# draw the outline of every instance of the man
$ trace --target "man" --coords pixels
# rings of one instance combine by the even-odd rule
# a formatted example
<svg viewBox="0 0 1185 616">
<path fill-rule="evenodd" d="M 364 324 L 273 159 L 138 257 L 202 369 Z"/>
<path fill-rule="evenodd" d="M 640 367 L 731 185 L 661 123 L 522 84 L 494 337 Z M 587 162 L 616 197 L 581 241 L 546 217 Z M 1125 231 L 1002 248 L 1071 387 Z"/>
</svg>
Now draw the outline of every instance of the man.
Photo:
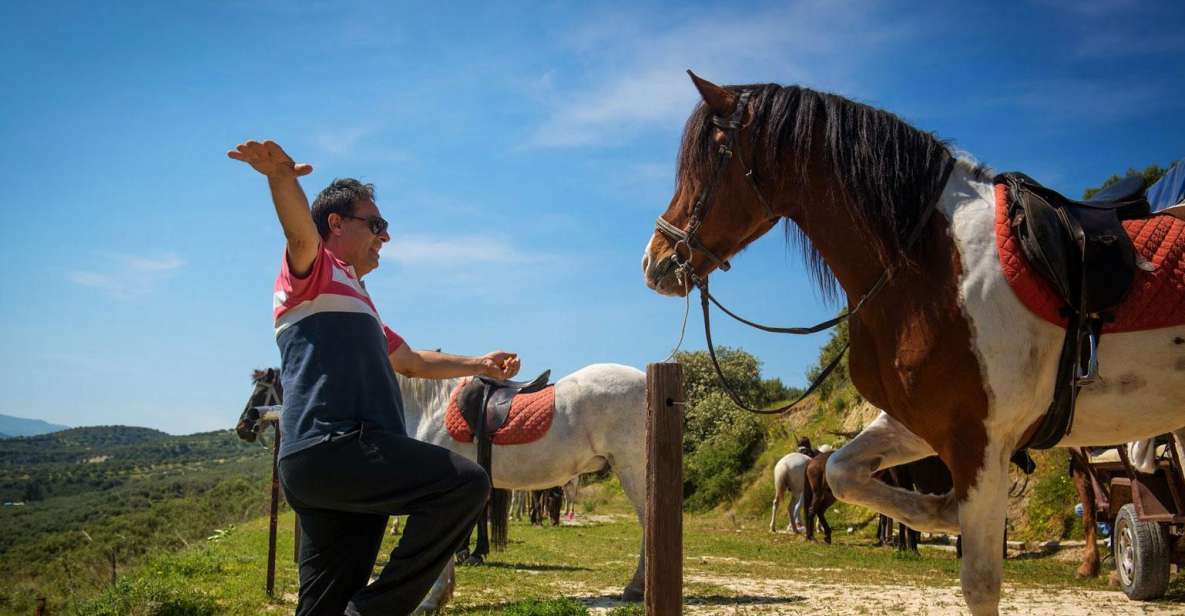
<svg viewBox="0 0 1185 616">
<path fill-rule="evenodd" d="M 380 248 L 391 239 L 374 199 L 373 187 L 351 179 L 336 180 L 316 197 L 311 211 L 297 178 L 313 171 L 309 164 L 297 164 L 274 142 L 247 141 L 228 153 L 230 158 L 248 163 L 267 178 L 275 208 L 286 238 L 286 251 L 275 286 L 274 309 L 277 342 L 282 356 L 282 384 L 285 393 L 279 470 L 286 497 L 299 518 L 301 530 L 299 615 L 406 615 L 413 611 L 466 535 L 488 498 L 491 481 L 479 466 L 444 449 L 409 438 L 404 430 L 400 390 L 392 370 L 413 377 L 440 378 L 479 375 L 510 379 L 520 369 L 517 355 L 498 351 L 477 358 L 413 349 L 381 321 L 361 279 L 379 266 Z M 404 534 L 378 578 L 368 585 L 389 515 L 409 514 Z"/>
</svg>

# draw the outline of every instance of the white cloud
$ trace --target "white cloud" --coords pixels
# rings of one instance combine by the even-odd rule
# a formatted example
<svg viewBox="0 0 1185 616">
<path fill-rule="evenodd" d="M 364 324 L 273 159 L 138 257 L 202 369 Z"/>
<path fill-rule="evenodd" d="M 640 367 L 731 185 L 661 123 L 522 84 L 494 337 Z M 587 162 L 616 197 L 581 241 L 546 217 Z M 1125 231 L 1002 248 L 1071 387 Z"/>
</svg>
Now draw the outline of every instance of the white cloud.
<svg viewBox="0 0 1185 616">
<path fill-rule="evenodd" d="M 163 282 L 171 278 L 186 265 L 185 261 L 176 255 L 170 254 L 154 257 L 112 254 L 98 254 L 87 269 L 80 269 L 67 272 L 67 279 L 80 286 L 96 289 L 117 300 L 131 300 L 147 295 Z"/>
<path fill-rule="evenodd" d="M 849 85 L 844 91 L 860 90 L 858 81 L 844 84 L 851 67 L 873 57 L 883 45 L 910 30 L 899 18 L 892 27 L 883 25 L 869 6 L 830 2 L 804 2 L 764 12 L 707 14 L 665 29 L 658 24 L 670 24 L 670 17 L 617 13 L 593 19 L 594 24 L 569 36 L 574 51 L 587 67 L 564 84 L 552 73 L 539 79 L 547 85 L 547 117 L 529 136 L 526 147 L 571 147 L 620 143 L 645 130 L 678 130 L 698 98 L 684 71 L 689 68 L 709 79 L 728 84 L 779 78 L 798 83 L 812 83 L 825 87 Z"/>
</svg>

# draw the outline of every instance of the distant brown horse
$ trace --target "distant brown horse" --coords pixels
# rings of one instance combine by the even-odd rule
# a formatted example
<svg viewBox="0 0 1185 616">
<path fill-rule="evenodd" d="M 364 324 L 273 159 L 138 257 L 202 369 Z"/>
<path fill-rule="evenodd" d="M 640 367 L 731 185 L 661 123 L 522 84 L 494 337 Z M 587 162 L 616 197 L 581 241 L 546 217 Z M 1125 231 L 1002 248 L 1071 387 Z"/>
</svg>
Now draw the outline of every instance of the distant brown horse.
<svg viewBox="0 0 1185 616">
<path fill-rule="evenodd" d="M 815 518 L 817 517 L 824 534 L 824 542 L 828 544 L 832 542 L 832 530 L 825 517 L 825 512 L 836 500 L 826 478 L 826 462 L 834 452 L 828 451 L 813 457 L 808 464 L 806 470 L 806 478 L 803 496 L 804 509 L 806 513 L 805 536 L 808 541 L 814 541 Z"/>
<path fill-rule="evenodd" d="M 1083 517 L 1082 521 L 1085 541 L 1085 551 L 1082 565 L 1075 571 L 1078 577 L 1095 577 L 1099 574 L 1100 564 L 1100 558 L 1097 543 L 1097 524 L 1095 491 L 1092 485 L 1092 480 L 1087 470 L 1087 461 L 1083 449 L 1074 448 L 1069 450 L 1070 454 L 1069 471 L 1075 485 L 1076 491 L 1083 509 Z"/>
</svg>

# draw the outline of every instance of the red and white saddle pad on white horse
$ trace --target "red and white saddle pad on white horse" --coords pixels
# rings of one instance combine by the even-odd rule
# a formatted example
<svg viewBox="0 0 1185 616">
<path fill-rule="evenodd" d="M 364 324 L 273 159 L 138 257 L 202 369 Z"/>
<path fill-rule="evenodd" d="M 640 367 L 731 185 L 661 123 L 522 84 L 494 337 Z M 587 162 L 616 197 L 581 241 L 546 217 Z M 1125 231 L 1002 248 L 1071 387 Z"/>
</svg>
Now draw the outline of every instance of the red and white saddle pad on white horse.
<svg viewBox="0 0 1185 616">
<path fill-rule="evenodd" d="M 551 426 L 555 410 L 555 385 L 551 384 L 537 392 L 517 394 L 513 399 L 506 423 L 492 434 L 491 442 L 496 445 L 510 445 L 531 443 L 542 438 L 548 431 Z M 458 405 L 458 395 L 468 381 L 464 380 L 452 390 L 445 417 L 445 426 L 450 435 L 459 442 L 473 442 L 474 436 L 464 418 Z"/>
</svg>

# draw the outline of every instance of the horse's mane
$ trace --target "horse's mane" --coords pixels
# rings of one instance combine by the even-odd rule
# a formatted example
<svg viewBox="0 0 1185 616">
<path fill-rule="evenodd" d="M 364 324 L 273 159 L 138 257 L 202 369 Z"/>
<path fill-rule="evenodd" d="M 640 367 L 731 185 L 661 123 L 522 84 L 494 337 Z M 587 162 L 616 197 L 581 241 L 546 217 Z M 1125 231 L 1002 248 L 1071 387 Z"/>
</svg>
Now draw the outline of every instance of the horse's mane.
<svg viewBox="0 0 1185 616">
<path fill-rule="evenodd" d="M 453 389 L 464 379 L 458 378 L 442 379 L 410 378 L 395 373 L 401 391 L 405 407 L 411 404 L 415 404 L 424 421 L 438 413 L 444 412 Z"/>
<path fill-rule="evenodd" d="M 845 198 L 858 225 L 864 226 L 875 240 L 873 247 L 884 263 L 914 263 L 917 253 L 911 258 L 902 249 L 906 237 L 924 207 L 940 195 L 943 170 L 953 155 L 947 144 L 931 134 L 912 127 L 893 114 L 831 94 L 800 87 L 769 84 L 726 86 L 732 92 L 751 91 L 753 151 L 740 153 L 753 167 L 759 184 L 772 178 L 780 187 L 792 189 L 796 183 L 805 183 L 811 156 L 820 147 L 824 164 L 830 166 L 835 182 L 831 183 L 841 193 L 829 195 L 830 199 Z M 683 186 L 699 186 L 716 171 L 717 156 L 711 130 L 712 109 L 701 102 L 686 123 L 678 164 L 678 182 Z M 819 252 L 807 240 L 799 226 L 787 223 L 785 235 L 799 245 L 811 276 L 822 296 L 829 301 L 838 298 L 838 284 Z M 801 215 L 810 216 L 809 206 Z"/>
</svg>

